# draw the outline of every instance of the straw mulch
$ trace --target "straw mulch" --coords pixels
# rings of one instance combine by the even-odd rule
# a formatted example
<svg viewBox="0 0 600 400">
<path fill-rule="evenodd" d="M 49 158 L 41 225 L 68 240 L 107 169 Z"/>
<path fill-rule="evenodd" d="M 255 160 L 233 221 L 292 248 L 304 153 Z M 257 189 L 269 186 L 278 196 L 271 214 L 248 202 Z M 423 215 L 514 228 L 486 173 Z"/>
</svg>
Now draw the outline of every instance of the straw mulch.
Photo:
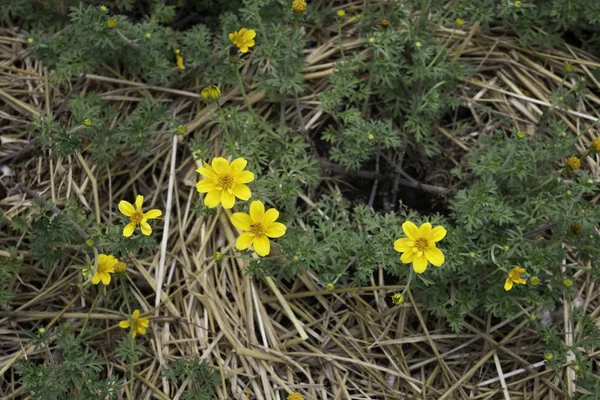
<svg viewBox="0 0 600 400">
<path fill-rule="evenodd" d="M 28 57 L 21 36 L 5 29 L 0 35 L 0 113 L 2 173 L 0 203 L 7 219 L 28 215 L 34 196 L 54 202 L 59 209 L 70 198 L 102 222 L 115 219 L 117 201 L 134 193 L 144 193 L 153 207 L 164 209 L 170 217 L 154 224 L 156 233 L 163 239 L 153 256 L 146 259 L 127 259 L 129 275 L 136 297 L 153 320 L 146 340 L 149 354 L 136 366 L 135 394 L 123 394 L 136 399 L 179 399 L 190 381 L 176 388 L 160 375 L 165 366 L 177 358 L 199 355 L 219 371 L 222 382 L 220 398 L 245 399 L 247 390 L 251 399 L 283 399 L 293 390 L 311 399 L 564 399 L 578 390 L 569 364 L 558 374 L 543 363 L 544 348 L 528 323 L 525 311 L 512 320 L 498 321 L 488 316 L 468 315 L 465 329 L 458 335 L 415 303 L 409 291 L 405 305 L 392 307 L 389 296 L 403 287 L 385 285 L 382 273 L 373 277 L 370 287 L 325 290 L 308 270 L 290 286 L 276 285 L 273 278 L 254 279 L 243 274 L 247 261 L 225 258 L 219 265 L 212 259 L 215 251 L 226 253 L 233 249 L 236 234 L 228 221 L 228 212 L 221 209 L 211 217 L 198 219 L 190 209 L 196 200 L 196 163 L 185 144 L 192 133 L 210 136 L 217 147 L 221 132 L 207 125 L 215 110 L 199 101 L 199 87 L 157 87 L 130 80 L 107 68 L 97 71 L 70 87 L 49 84 L 50 70 Z M 455 31 L 449 41 L 452 58 L 477 70 L 475 76 L 461 83 L 459 94 L 463 105 L 471 111 L 469 135 L 454 137 L 453 122 L 438 129 L 451 140 L 458 156 L 477 144 L 477 137 L 496 128 L 501 119 L 486 121 L 477 113 L 478 107 L 489 106 L 495 116 L 509 117 L 515 126 L 535 135 L 533 127 L 550 104 L 549 94 L 560 85 L 573 85 L 572 78 L 565 79 L 564 64 L 570 62 L 593 89 L 600 87 L 590 70 L 600 67 L 599 61 L 579 50 L 567 46 L 544 53 L 527 50 L 505 35 L 485 36 L 476 27 L 469 31 Z M 109 170 L 98 170 L 85 152 L 80 156 L 52 159 L 34 144 L 25 127 L 33 116 L 57 112 L 69 96 L 83 95 L 95 90 L 125 113 L 145 96 L 168 103 L 173 112 L 188 122 L 188 133 L 171 141 L 157 138 L 149 159 L 132 159 L 124 152 Z M 31 256 L 20 246 L 19 253 L 26 262 L 10 285 L 17 294 L 11 307 L 0 310 L 0 369 L 4 379 L 0 385 L 0 399 L 26 398 L 26 393 L 11 368 L 20 357 L 42 358 L 29 347 L 22 332 L 43 324 L 52 329 L 65 320 L 80 325 L 92 300 L 68 292 L 69 285 L 82 279 L 69 265 L 82 263 L 80 253 L 46 271 L 34 266 Z M 299 97 L 301 119 L 291 102 L 287 123 L 316 136 L 327 116 L 319 109 L 318 94 L 327 89 L 328 78 L 339 55 L 337 37 L 310 49 L 304 73 L 310 89 Z M 574 108 L 558 111 L 573 133 L 579 135 L 582 152 L 598 129 L 590 125 L 597 120 L 600 99 L 591 93 Z M 105 328 L 89 344 L 101 352 L 123 333 L 116 324 L 124 316 L 112 309 L 95 309 L 90 318 Z M 596 319 L 599 313 L 598 290 L 585 271 L 578 270 L 576 286 L 582 289 L 570 304 L 588 309 Z M 263 94 L 249 89 L 250 98 L 259 113 L 276 117 L 279 104 L 269 104 Z M 547 312 L 569 343 L 573 329 L 566 321 L 570 310 L 564 308 Z M 357 35 L 349 30 L 343 39 L 346 54 L 364 49 Z M 223 106 L 243 105 L 238 89 L 223 92 Z M 126 367 L 109 355 L 109 373 L 123 375 Z M 0 232 L 1 243 L 15 243 L 23 239 Z M 584 160 L 597 176 L 600 171 L 597 158 Z M 452 31 L 440 30 L 440 40 L 448 40 Z M 251 69 L 243 69 L 250 83 Z M 308 208 L 315 199 L 306 198 Z"/>
</svg>

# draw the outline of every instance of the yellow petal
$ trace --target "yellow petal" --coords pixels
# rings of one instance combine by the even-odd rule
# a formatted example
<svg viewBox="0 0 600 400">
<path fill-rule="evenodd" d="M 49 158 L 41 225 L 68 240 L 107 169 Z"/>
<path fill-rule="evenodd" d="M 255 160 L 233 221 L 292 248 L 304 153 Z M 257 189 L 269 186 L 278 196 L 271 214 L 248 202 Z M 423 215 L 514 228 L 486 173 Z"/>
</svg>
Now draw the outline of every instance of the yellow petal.
<svg viewBox="0 0 600 400">
<path fill-rule="evenodd" d="M 407 237 L 413 240 L 417 240 L 419 237 L 418 232 L 419 234 L 419 230 L 415 224 L 409 221 L 407 221 L 402 224 L 402 228 Z"/>
<path fill-rule="evenodd" d="M 229 39 L 233 41 L 234 35 L 234 33 L 229 33 L 228 35 Z"/>
<path fill-rule="evenodd" d="M 253 181 L 254 179 L 254 175 L 252 172 L 248 171 L 242 171 L 236 175 L 235 174 L 234 179 L 236 183 L 248 183 Z"/>
<path fill-rule="evenodd" d="M 427 236 L 428 241 L 435 243 L 443 239 L 446 235 L 446 229 L 441 226 L 436 226 L 438 227 L 433 228 L 430 233 L 428 237 Z"/>
<path fill-rule="evenodd" d="M 236 242 L 236 249 L 240 250 L 244 250 L 248 248 L 253 242 L 255 237 L 251 234 L 246 232 L 239 236 Z"/>
<path fill-rule="evenodd" d="M 135 202 L 136 208 L 137 210 L 141 210 L 143 204 L 144 198 L 145 197 L 141 195 L 137 195 Z"/>
<path fill-rule="evenodd" d="M 423 255 L 419 257 L 415 257 L 413 260 L 413 268 L 415 272 L 419 274 L 424 272 L 426 270 L 428 263 L 428 261 L 425 255 Z"/>
<path fill-rule="evenodd" d="M 137 334 L 138 332 L 141 336 L 142 335 L 146 334 L 146 328 L 141 326 L 137 328 Z"/>
<path fill-rule="evenodd" d="M 515 266 L 514 271 L 516 271 L 520 274 L 525 272 L 525 268 L 517 267 L 516 268 Z"/>
<path fill-rule="evenodd" d="M 140 314 L 140 311 L 141 310 L 137 309 L 133 311 L 132 316 L 133 320 L 137 320 L 138 319 Z"/>
<path fill-rule="evenodd" d="M 440 266 L 444 263 L 445 259 L 444 255 L 442 251 L 436 247 L 428 247 L 425 251 L 425 255 L 426 259 L 434 265 L 439 267 Z"/>
<path fill-rule="evenodd" d="M 121 200 L 118 205 L 119 211 L 126 216 L 130 217 L 134 214 L 135 210 L 132 204 L 124 200 Z"/>
<path fill-rule="evenodd" d="M 111 277 L 109 273 L 107 272 L 103 272 L 105 273 L 99 273 L 101 279 L 103 284 L 105 285 L 109 285 L 111 280 Z M 114 269 L 113 270 L 114 272 Z"/>
<path fill-rule="evenodd" d="M 145 328 L 149 326 L 149 319 L 145 317 L 141 317 L 138 322 L 141 327 Z"/>
<path fill-rule="evenodd" d="M 250 216 L 253 222 L 262 222 L 263 217 L 265 212 L 264 211 L 264 204 L 260 201 L 253 201 L 250 206 L 249 213 Z"/>
<path fill-rule="evenodd" d="M 407 238 L 403 238 L 396 240 L 394 243 L 394 247 L 395 251 L 403 253 L 406 252 L 412 252 L 412 250 L 415 246 L 415 244 L 414 240 Z"/>
<path fill-rule="evenodd" d="M 143 218 L 146 220 L 160 218 L 158 217 L 162 216 L 162 211 L 157 209 L 153 209 L 143 214 Z"/>
<path fill-rule="evenodd" d="M 212 180 L 212 179 L 216 178 L 216 174 L 210 165 L 205 163 L 205 167 L 201 167 L 196 170 L 198 173 L 207 178 Z"/>
<path fill-rule="evenodd" d="M 213 159 L 211 164 L 213 169 L 217 174 L 221 174 L 228 173 L 229 171 L 229 164 L 226 159 L 225 159 L 221 157 L 218 157 Z"/>
<path fill-rule="evenodd" d="M 247 185 L 241 184 L 239 184 L 233 187 L 233 194 L 238 198 L 245 201 L 246 200 L 250 199 L 251 195 L 251 192 Z"/>
<path fill-rule="evenodd" d="M 100 283 L 101 279 L 101 277 L 99 273 L 96 273 L 92 279 L 92 281 L 91 279 L 92 284 L 96 285 Z"/>
<path fill-rule="evenodd" d="M 248 47 L 244 45 L 243 45 L 239 47 L 239 50 L 243 53 L 249 52 L 248 51 Z"/>
<path fill-rule="evenodd" d="M 245 168 L 247 164 L 247 160 L 244 160 L 246 159 L 240 157 L 232 161 L 232 162 L 229 167 L 229 172 L 233 174 L 239 173 L 240 172 Z"/>
<path fill-rule="evenodd" d="M 98 264 L 100 265 L 104 265 L 106 263 L 108 256 L 105 254 L 99 254 L 98 257 Z"/>
<path fill-rule="evenodd" d="M 143 234 L 147 236 L 151 235 L 152 231 L 152 229 L 150 225 L 144 220 L 143 219 L 140 223 L 140 226 L 142 233 Z"/>
<path fill-rule="evenodd" d="M 412 262 L 416 255 L 416 253 L 412 251 L 408 251 L 410 252 L 406 252 L 401 255 L 401 262 L 405 264 L 408 264 Z"/>
<path fill-rule="evenodd" d="M 214 190 L 216 191 L 211 191 L 206 194 L 204 200 L 204 204 L 209 208 L 213 208 L 220 204 L 221 200 L 221 191 L 219 190 Z"/>
<path fill-rule="evenodd" d="M 133 331 L 132 332 L 132 337 L 135 338 L 137 334 L 137 331 L 135 330 Z"/>
<path fill-rule="evenodd" d="M 221 193 L 221 203 L 224 209 L 230 209 L 234 206 L 235 202 L 235 196 L 227 190 L 223 190 Z"/>
<path fill-rule="evenodd" d="M 119 322 L 119 326 L 124 329 L 129 328 L 130 326 L 130 321 L 128 320 L 123 320 Z"/>
<path fill-rule="evenodd" d="M 430 233 L 432 229 L 432 225 L 428 222 L 423 224 L 419 227 L 419 237 L 426 238 L 428 238 Z"/>
<path fill-rule="evenodd" d="M 256 237 L 253 242 L 253 247 L 256 253 L 259 255 L 264 257 L 270 253 L 270 242 L 266 235 L 262 235 L 257 237 Z"/>
<path fill-rule="evenodd" d="M 520 284 L 524 284 L 522 285 L 526 284 L 526 280 L 522 278 L 520 278 L 516 280 L 515 283 Z"/>
<path fill-rule="evenodd" d="M 213 180 L 209 178 L 205 178 L 207 179 L 203 179 L 196 184 L 196 188 L 198 192 L 202 193 L 206 193 L 217 189 L 217 186 Z"/>
<path fill-rule="evenodd" d="M 512 289 L 513 285 L 513 283 L 511 279 L 509 278 L 507 278 L 505 282 L 504 287 L 505 291 L 508 291 Z"/>
<path fill-rule="evenodd" d="M 135 229 L 136 225 L 135 223 L 131 222 L 125 226 L 123 230 L 123 236 L 128 237 L 130 237 L 133 233 Z"/>
<path fill-rule="evenodd" d="M 255 45 L 255 41 L 253 40 L 249 40 L 251 41 L 247 41 L 246 44 L 249 47 L 253 47 Z"/>
<path fill-rule="evenodd" d="M 262 221 L 263 226 L 267 227 L 267 228 L 278 219 L 279 215 L 279 213 L 276 209 L 272 208 L 267 210 L 263 216 Z"/>
<path fill-rule="evenodd" d="M 251 30 L 247 30 L 244 34 L 244 38 L 247 39 L 252 39 L 256 36 L 256 32 L 254 30 L 250 29 Z"/>
<path fill-rule="evenodd" d="M 250 229 L 250 225 L 252 221 L 249 215 L 245 213 L 238 212 L 233 214 L 230 219 L 231 223 L 237 228 L 243 231 L 249 231 Z"/>
<path fill-rule="evenodd" d="M 283 236 L 286 232 L 286 226 L 283 224 L 278 222 L 274 222 L 267 228 L 265 234 L 269 237 L 273 238 L 277 238 Z"/>
</svg>

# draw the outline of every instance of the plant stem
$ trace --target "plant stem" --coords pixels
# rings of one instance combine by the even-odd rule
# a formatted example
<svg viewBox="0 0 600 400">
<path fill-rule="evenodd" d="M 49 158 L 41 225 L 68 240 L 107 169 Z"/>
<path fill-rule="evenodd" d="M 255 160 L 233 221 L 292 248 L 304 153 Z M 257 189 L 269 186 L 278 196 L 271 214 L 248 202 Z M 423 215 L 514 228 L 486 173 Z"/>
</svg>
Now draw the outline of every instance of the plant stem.
<svg viewBox="0 0 600 400">
<path fill-rule="evenodd" d="M 129 397 L 133 399 L 133 394 L 134 372 L 134 363 L 132 358 L 130 366 L 130 371 L 131 377 L 129 383 Z M 126 289 L 124 283 L 120 280 L 119 280 L 121 284 L 120 286 L 123 298 L 124 298 L 126 304 L 128 315 L 129 316 L 131 316 L 131 309 L 127 296 Z M 133 355 L 134 349 L 135 351 L 134 347 L 131 348 L 131 349 Z M 132 323 L 130 329 L 133 329 L 133 325 Z M 132 342 L 131 342 L 133 347 L 133 341 Z"/>
<path fill-rule="evenodd" d="M 223 125 L 227 140 L 232 150 L 232 151 L 236 157 L 239 157 L 239 154 L 238 154 L 229 132 L 226 121 L 224 112 L 220 104 L 219 100 L 216 100 L 217 105 L 221 118 L 223 122 Z"/>
<path fill-rule="evenodd" d="M 280 135 L 282 138 L 284 134 L 285 116 L 285 100 L 286 88 L 288 76 L 288 71 L 287 67 L 291 64 L 290 58 L 292 53 L 293 47 L 294 42 L 296 37 L 298 26 L 298 19 L 294 16 L 294 22 L 292 34 L 289 47 L 286 59 L 286 63 L 284 72 L 283 87 L 284 90 L 281 94 L 281 100 L 280 123 Z"/>
</svg>

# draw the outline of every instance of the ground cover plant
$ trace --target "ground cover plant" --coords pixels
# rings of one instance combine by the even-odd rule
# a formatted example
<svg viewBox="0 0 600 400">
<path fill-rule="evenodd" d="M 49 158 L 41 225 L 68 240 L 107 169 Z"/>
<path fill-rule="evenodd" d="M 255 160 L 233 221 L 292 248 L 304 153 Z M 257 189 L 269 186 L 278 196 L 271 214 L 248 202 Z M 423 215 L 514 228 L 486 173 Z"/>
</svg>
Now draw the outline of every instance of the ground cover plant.
<svg viewBox="0 0 600 400">
<path fill-rule="evenodd" d="M 194 2 L 174 1 L 54 1 L 16 0 L 1 2 L 0 67 L 0 195 L 0 363 L 2 399 L 396 399 L 596 399 L 599 395 L 599 206 L 600 151 L 598 50 L 600 7 L 593 2 L 501 1 L 363 1 L 243 0 Z"/>
</svg>

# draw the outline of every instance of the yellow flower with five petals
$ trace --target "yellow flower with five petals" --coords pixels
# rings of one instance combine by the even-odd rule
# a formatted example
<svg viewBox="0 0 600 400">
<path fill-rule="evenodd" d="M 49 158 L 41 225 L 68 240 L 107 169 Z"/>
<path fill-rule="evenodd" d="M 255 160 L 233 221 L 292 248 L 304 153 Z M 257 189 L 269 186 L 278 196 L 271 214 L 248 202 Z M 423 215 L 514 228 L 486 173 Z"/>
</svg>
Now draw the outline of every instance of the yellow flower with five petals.
<svg viewBox="0 0 600 400">
<path fill-rule="evenodd" d="M 416 273 L 423 273 L 426 269 L 429 262 L 434 265 L 439 267 L 443 264 L 445 260 L 443 252 L 436 247 L 436 242 L 442 240 L 446 235 L 446 229 L 441 226 L 434 227 L 429 223 L 425 223 L 418 227 L 410 221 L 403 222 L 402 228 L 407 237 L 399 239 L 394 242 L 394 249 L 402 254 L 401 260 L 404 264 L 413 263 L 413 268 Z"/>
<path fill-rule="evenodd" d="M 237 228 L 245 232 L 236 240 L 236 248 L 239 250 L 246 250 L 251 244 L 257 254 L 264 257 L 270 253 L 270 243 L 269 238 L 278 238 L 282 236 L 286 233 L 286 225 L 275 221 L 279 218 L 279 212 L 273 208 L 269 209 L 265 212 L 264 205 L 261 201 L 253 201 L 250 206 L 249 210 L 249 214 L 239 212 L 232 215 L 231 220 L 232 224 Z"/>
<path fill-rule="evenodd" d="M 133 339 L 138 334 L 144 335 L 149 324 L 149 319 L 146 317 L 140 317 L 140 313 L 139 308 L 133 311 L 131 316 L 131 320 L 123 320 L 119 322 L 119 326 L 124 329 L 131 328 L 131 332 Z"/>
<path fill-rule="evenodd" d="M 102 284 L 106 285 L 110 284 L 111 278 L 110 274 L 115 272 L 115 266 L 119 263 L 118 259 L 111 255 L 99 254 L 98 257 L 98 265 L 95 271 L 93 266 L 91 266 L 82 270 L 83 275 L 87 279 L 91 279 L 92 284 L 96 285 L 102 282 Z M 94 275 L 91 273 L 94 272 Z"/>
<path fill-rule="evenodd" d="M 255 31 L 251 29 L 241 28 L 238 32 L 229 33 L 229 37 L 232 42 L 242 53 L 246 53 L 250 47 L 254 47 L 255 43 L 254 39 L 256 35 Z"/>
<path fill-rule="evenodd" d="M 205 166 L 197 169 L 197 172 L 206 177 L 196 184 L 197 192 L 203 193 L 207 193 L 204 199 L 204 203 L 208 208 L 213 208 L 220 204 L 226 209 L 230 209 L 234 206 L 236 197 L 244 201 L 250 199 L 251 195 L 250 190 L 246 184 L 254 180 L 254 174 L 249 171 L 244 171 L 248 161 L 243 158 L 237 158 L 230 163 L 224 158 L 218 157 L 213 159 L 210 165 L 205 162 Z"/>
<path fill-rule="evenodd" d="M 144 196 L 138 195 L 135 201 L 135 207 L 130 203 L 124 200 L 119 201 L 118 207 L 121 213 L 130 218 L 130 223 L 125 226 L 123 230 L 123 236 L 130 237 L 133 233 L 137 225 L 139 225 L 143 234 L 147 236 L 152 233 L 152 229 L 147 221 L 151 219 L 159 218 L 163 213 L 157 209 L 152 209 L 145 213 L 142 210 L 142 205 L 144 200 Z"/>
</svg>

